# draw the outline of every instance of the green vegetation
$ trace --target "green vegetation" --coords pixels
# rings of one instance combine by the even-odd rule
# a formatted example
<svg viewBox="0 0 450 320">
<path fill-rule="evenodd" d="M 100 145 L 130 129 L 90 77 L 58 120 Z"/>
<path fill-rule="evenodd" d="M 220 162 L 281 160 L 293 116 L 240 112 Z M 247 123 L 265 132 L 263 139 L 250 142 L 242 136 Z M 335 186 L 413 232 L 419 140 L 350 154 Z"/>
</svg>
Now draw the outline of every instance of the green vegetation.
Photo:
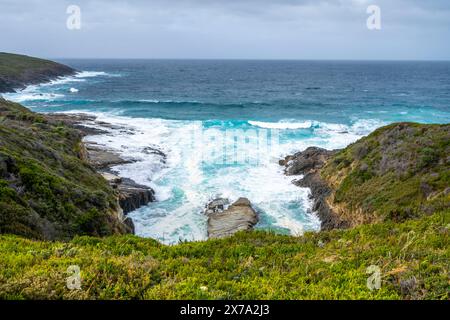
<svg viewBox="0 0 450 320">
<path fill-rule="evenodd" d="M 362 226 L 349 230 L 338 230 L 316 233 L 307 233 L 301 237 L 282 236 L 259 231 L 239 233 L 227 239 L 199 242 L 183 243 L 173 246 L 165 246 L 153 240 L 129 236 L 115 236 L 103 238 L 77 237 L 69 242 L 44 242 L 27 240 L 16 236 L 0 235 L 0 298 L 6 299 L 231 299 L 449 299 L 449 277 L 450 245 L 449 241 L 450 215 L 448 211 L 401 223 L 388 222 Z M 79 265 L 81 272 L 81 290 L 70 290 L 66 288 L 66 280 L 71 274 L 66 271 L 70 265 Z M 381 289 L 368 290 L 366 268 L 371 265 L 381 268 Z"/>
<path fill-rule="evenodd" d="M 450 125 L 426 125 L 414 123 L 397 123 L 379 129 L 341 151 L 329 161 L 322 171 L 322 176 L 336 191 L 331 205 L 337 207 L 341 206 L 348 212 L 354 212 L 353 216 L 358 215 L 366 215 L 365 222 L 370 222 L 390 219 L 398 221 L 421 216 L 450 208 Z"/>
<path fill-rule="evenodd" d="M 101 236 L 124 232 L 125 228 L 117 216 L 117 197 L 106 181 L 86 163 L 80 159 L 80 145 L 81 137 L 79 132 L 60 123 L 53 122 L 42 115 L 33 113 L 20 105 L 0 99 L 0 233 L 10 233 L 34 238 L 53 239 L 70 239 L 76 234 L 96 235 Z"/>
<path fill-rule="evenodd" d="M 333 195 L 332 205 L 348 210 L 357 221 L 353 229 L 307 233 L 299 238 L 261 231 L 241 232 L 229 238 L 165 246 L 154 240 L 124 234 L 124 226 L 117 219 L 117 197 L 105 180 L 84 162 L 79 132 L 45 116 L 36 114 L 17 104 L 0 99 L 0 234 L 0 295 L 0 299 L 396 299 L 449 299 L 450 224 L 449 193 L 449 125 L 396 124 L 382 128 L 348 147 L 329 160 L 321 174 L 336 191 Z M 69 290 L 66 285 L 68 266 L 79 265 L 81 272 L 81 290 Z M 381 272 L 381 288 L 372 290 L 367 287 L 367 268 L 372 265 L 379 267 Z M 366 214 L 375 223 L 358 225 Z"/>
<path fill-rule="evenodd" d="M 47 60 L 21 55 L 0 52 L 0 92 L 4 92 L 13 91 L 14 89 L 21 88 L 29 84 L 34 84 L 48 81 L 55 77 L 67 75 L 71 74 L 75 72 L 72 68 Z"/>
</svg>

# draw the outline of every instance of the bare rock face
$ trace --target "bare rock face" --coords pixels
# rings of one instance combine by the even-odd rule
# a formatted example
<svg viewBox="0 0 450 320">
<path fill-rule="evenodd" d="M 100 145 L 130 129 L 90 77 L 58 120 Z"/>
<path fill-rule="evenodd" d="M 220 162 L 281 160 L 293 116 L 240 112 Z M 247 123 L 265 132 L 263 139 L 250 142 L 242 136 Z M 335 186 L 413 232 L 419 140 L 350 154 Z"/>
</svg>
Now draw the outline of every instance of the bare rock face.
<svg viewBox="0 0 450 320">
<path fill-rule="evenodd" d="M 256 212 L 252 207 L 250 201 L 246 198 L 240 198 L 234 203 L 227 207 L 228 199 L 219 198 L 214 200 L 207 205 L 205 211 L 208 217 L 208 238 L 223 238 L 231 235 L 239 231 L 247 230 L 251 230 L 258 221 L 258 217 Z"/>
<path fill-rule="evenodd" d="M 110 185 L 114 187 L 121 183 L 122 182 L 122 178 L 114 174 L 107 172 L 100 172 L 100 173 L 106 181 L 107 180 Z"/>
<path fill-rule="evenodd" d="M 126 214 L 148 204 L 150 202 L 155 201 L 154 190 L 146 186 L 140 185 L 136 183 L 130 179 L 122 178 L 121 182 L 117 186 L 119 193 L 119 203 L 125 214 Z"/>
<path fill-rule="evenodd" d="M 313 204 L 311 210 L 316 213 L 319 218 L 321 222 L 321 230 L 327 230 L 347 228 L 349 227 L 349 223 L 339 218 L 337 214 L 330 207 L 326 199 L 332 194 L 332 190 L 324 180 L 320 176 L 317 172 L 310 172 L 305 174 L 303 178 L 299 180 L 295 180 L 293 183 L 300 187 L 308 188 L 312 191 L 310 196 L 313 200 Z"/>
<path fill-rule="evenodd" d="M 205 212 L 205 214 L 209 215 L 213 213 L 220 213 L 224 211 L 228 206 L 229 204 L 229 200 L 224 198 L 218 198 L 216 199 L 215 199 L 206 205 Z"/>
<path fill-rule="evenodd" d="M 99 169 L 103 169 L 108 168 L 112 166 L 134 162 L 131 160 L 126 160 L 122 158 L 116 153 L 103 147 L 96 146 L 90 143 L 85 143 L 87 151 L 88 157 L 88 161 L 94 168 Z"/>
<path fill-rule="evenodd" d="M 120 177 L 112 173 L 108 172 L 101 172 L 101 174 L 109 183 L 113 188 L 118 190 L 119 196 L 119 203 L 125 215 L 130 212 L 135 210 L 151 202 L 155 201 L 154 191 L 150 188 L 136 183 L 130 179 Z"/>
<path fill-rule="evenodd" d="M 310 147 L 292 156 L 287 156 L 284 160 L 280 160 L 279 164 L 285 166 L 285 175 L 303 175 L 302 178 L 293 182 L 297 186 L 311 189 L 311 197 L 313 201 L 312 211 L 316 213 L 321 221 L 321 230 L 330 230 L 336 228 L 345 228 L 349 225 L 337 216 L 330 207 L 327 202 L 327 198 L 331 195 L 332 190 L 324 180 L 320 176 L 320 170 L 325 164 L 330 157 L 337 153 L 337 150 L 328 150 L 316 147 Z"/>
<path fill-rule="evenodd" d="M 304 174 L 313 170 L 320 169 L 324 165 L 328 158 L 336 153 L 336 151 L 330 151 L 322 148 L 314 147 L 310 147 L 305 150 L 297 153 L 292 156 L 287 156 L 284 161 L 282 159 L 279 164 L 287 167 L 285 171 L 286 175 L 293 175 Z"/>
<path fill-rule="evenodd" d="M 116 152 L 96 143 L 84 141 L 80 146 L 79 157 L 87 162 L 99 172 L 109 183 L 113 189 L 117 190 L 118 203 L 120 207 L 118 214 L 124 224 L 134 233 L 134 225 L 131 218 L 127 216 L 128 213 L 148 204 L 156 200 L 154 190 L 149 187 L 138 184 L 132 180 L 127 178 L 123 178 L 115 174 L 111 167 L 123 164 L 132 163 L 136 160 L 130 159 L 124 159 Z M 120 131 L 124 134 L 130 133 L 131 129 L 104 122 L 98 121 L 95 116 L 80 114 L 52 114 L 46 116 L 49 121 L 56 122 L 61 122 L 79 130 L 83 136 L 89 136 L 108 133 L 111 129 Z M 161 151 L 153 147 L 149 147 L 145 150 L 149 153 L 154 153 L 159 155 L 165 159 L 165 154 Z"/>
</svg>

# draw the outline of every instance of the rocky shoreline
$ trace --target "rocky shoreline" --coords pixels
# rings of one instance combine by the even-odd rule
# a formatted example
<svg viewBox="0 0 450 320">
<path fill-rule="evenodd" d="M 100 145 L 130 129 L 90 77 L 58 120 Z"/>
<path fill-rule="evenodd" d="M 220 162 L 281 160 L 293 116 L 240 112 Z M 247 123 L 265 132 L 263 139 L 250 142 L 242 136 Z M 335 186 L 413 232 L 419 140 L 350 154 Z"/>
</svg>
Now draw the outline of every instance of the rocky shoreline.
<svg viewBox="0 0 450 320">
<path fill-rule="evenodd" d="M 84 160 L 99 172 L 108 182 L 113 189 L 117 191 L 118 202 L 122 212 L 119 214 L 122 220 L 131 230 L 134 234 L 134 224 L 132 220 L 127 214 L 151 202 L 155 201 L 155 193 L 152 188 L 137 183 L 131 179 L 118 176 L 111 167 L 115 166 L 135 162 L 135 160 L 129 159 L 124 159 L 118 154 L 112 150 L 94 143 L 83 140 L 80 149 L 80 158 Z M 47 114 L 46 117 L 51 121 L 61 122 L 67 125 L 78 129 L 84 137 L 108 133 L 108 129 L 129 130 L 129 129 L 120 127 L 107 123 L 99 121 L 94 116 L 83 114 Z"/>
<path fill-rule="evenodd" d="M 285 167 L 285 172 L 286 176 L 303 175 L 301 179 L 292 181 L 294 184 L 300 187 L 308 188 L 312 191 L 310 196 L 313 202 L 311 210 L 317 214 L 321 222 L 321 230 L 329 230 L 339 228 L 348 228 L 350 224 L 340 218 L 332 209 L 327 201 L 328 197 L 332 194 L 332 189 L 325 180 L 320 177 L 320 170 L 325 164 L 327 160 L 336 154 L 340 150 L 328 150 L 316 147 L 310 147 L 305 150 L 289 156 L 279 162 L 279 164 Z"/>
<path fill-rule="evenodd" d="M 332 188 L 320 177 L 320 170 L 329 158 L 335 155 L 339 150 L 328 150 L 316 147 L 310 147 L 305 150 L 288 156 L 278 162 L 285 167 L 286 176 L 303 175 L 301 179 L 292 181 L 295 185 L 310 189 L 313 203 L 311 210 L 317 214 L 321 222 L 321 230 L 329 230 L 339 228 L 348 228 L 349 224 L 338 216 L 328 204 L 327 199 L 332 193 Z M 146 186 L 141 185 L 130 179 L 118 176 L 111 168 L 118 165 L 135 162 L 131 159 L 124 159 L 113 150 L 84 140 L 79 156 L 86 161 L 99 172 L 118 193 L 118 201 L 123 213 L 123 222 L 134 231 L 134 225 L 131 218 L 125 215 L 156 200 L 154 190 Z M 207 217 L 207 235 L 209 239 L 222 238 L 229 236 L 239 231 L 251 231 L 258 221 L 257 212 L 253 209 L 249 200 L 245 198 L 240 198 L 231 205 L 228 199 L 217 198 L 206 204 L 204 213 Z M 47 116 L 53 121 L 62 122 L 79 130 L 84 137 L 108 133 L 110 129 L 119 130 L 125 132 L 130 129 L 99 121 L 94 116 L 83 114 L 52 114 Z M 149 150 L 149 152 L 162 152 L 158 150 Z"/>
<path fill-rule="evenodd" d="M 80 149 L 80 153 L 79 157 L 88 163 L 107 180 L 111 187 L 118 192 L 118 202 L 121 209 L 119 215 L 121 219 L 129 228 L 134 234 L 134 224 L 132 220 L 127 214 L 151 202 L 155 201 L 155 194 L 154 190 L 146 186 L 141 185 L 128 178 L 121 177 L 111 168 L 115 166 L 134 162 L 136 160 L 123 158 L 116 152 L 106 147 L 83 139 Z M 253 209 L 249 200 L 245 198 L 240 198 L 230 206 L 229 199 L 218 198 L 212 201 L 206 205 L 204 214 L 208 217 L 207 222 L 207 235 L 209 239 L 222 238 L 229 236 L 239 231 L 252 230 L 258 221 L 258 216 L 255 210 Z M 129 128 L 117 126 L 109 123 L 98 121 L 95 116 L 84 114 L 61 114 L 55 113 L 45 115 L 49 120 L 70 126 L 80 131 L 83 137 L 93 136 L 103 134 L 107 134 L 112 129 L 125 133 L 130 132 Z M 165 159 L 166 155 L 159 150 L 149 147 L 145 150 L 149 153 L 155 153 Z"/>
<path fill-rule="evenodd" d="M 118 201 L 123 213 L 123 221 L 134 231 L 134 225 L 131 218 L 126 216 L 130 212 L 155 201 L 154 190 L 146 186 L 141 185 L 130 179 L 118 176 L 111 168 L 117 165 L 125 164 L 134 162 L 134 159 L 124 159 L 114 151 L 92 142 L 88 142 L 84 138 L 80 150 L 80 158 L 84 159 L 88 163 L 99 172 L 118 193 Z M 227 237 L 239 231 L 247 230 L 252 230 L 258 221 L 258 216 L 255 210 L 253 209 L 249 200 L 245 198 L 240 198 L 230 206 L 229 199 L 218 198 L 212 201 L 206 205 L 204 214 L 208 217 L 207 222 L 207 235 L 210 239 Z M 52 121 L 61 122 L 79 130 L 84 137 L 103 134 L 107 134 L 111 129 L 120 131 L 126 134 L 131 129 L 100 121 L 94 116 L 83 114 L 61 114 L 55 113 L 45 115 Z M 147 147 L 146 152 L 160 155 L 165 162 L 166 155 L 159 150 L 151 147 Z"/>
<path fill-rule="evenodd" d="M 285 167 L 286 176 L 303 175 L 301 179 L 292 181 L 295 185 L 310 189 L 313 203 L 311 211 L 316 213 L 321 222 L 321 230 L 329 230 L 339 228 L 348 228 L 350 225 L 336 214 L 330 206 L 327 200 L 332 193 L 332 189 L 320 175 L 320 170 L 325 164 L 327 160 L 336 154 L 339 150 L 328 150 L 316 147 L 310 147 L 305 150 L 286 157 L 278 162 Z M 155 200 L 155 191 L 149 187 L 141 185 L 130 179 L 118 176 L 111 167 L 123 164 L 131 163 L 136 160 L 123 158 L 113 150 L 83 139 L 80 151 L 80 157 L 87 162 L 105 178 L 113 189 L 117 190 L 118 202 L 122 212 L 119 214 L 123 222 L 134 232 L 134 225 L 132 219 L 127 214 Z M 207 235 L 209 239 L 222 238 L 229 236 L 239 231 L 251 231 L 258 221 L 257 212 L 253 209 L 249 200 L 245 198 L 240 198 L 231 205 L 227 199 L 217 198 L 206 204 L 204 213 L 207 217 Z M 108 133 L 112 129 L 127 132 L 131 129 L 100 121 L 94 116 L 83 114 L 55 114 L 45 115 L 49 120 L 63 123 L 79 130 L 84 137 Z M 162 151 L 148 149 L 153 153 Z"/>
</svg>

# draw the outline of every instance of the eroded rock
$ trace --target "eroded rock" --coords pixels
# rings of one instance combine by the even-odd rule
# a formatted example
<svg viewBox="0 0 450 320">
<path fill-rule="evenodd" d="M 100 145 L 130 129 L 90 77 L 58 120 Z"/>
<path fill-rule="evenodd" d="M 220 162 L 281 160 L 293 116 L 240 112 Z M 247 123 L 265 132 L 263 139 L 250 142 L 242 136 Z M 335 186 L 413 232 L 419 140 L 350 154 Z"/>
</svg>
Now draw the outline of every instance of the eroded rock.
<svg viewBox="0 0 450 320">
<path fill-rule="evenodd" d="M 136 162 L 132 159 L 125 159 L 115 151 L 107 148 L 94 142 L 84 141 L 80 145 L 79 157 L 87 162 L 101 174 L 117 192 L 117 198 L 120 208 L 118 215 L 122 222 L 134 233 L 134 224 L 131 218 L 126 216 L 130 212 L 155 201 L 154 191 L 152 188 L 138 184 L 132 180 L 118 176 L 111 168 L 118 165 L 126 164 Z M 50 114 L 46 116 L 50 122 L 61 122 L 79 130 L 83 136 L 89 136 L 103 134 L 109 134 L 111 130 L 118 131 L 124 134 L 132 134 L 133 130 L 123 127 L 100 121 L 94 116 L 83 114 Z M 146 151 L 165 157 L 164 153 L 153 147 L 149 147 Z"/>
<path fill-rule="evenodd" d="M 336 228 L 344 228 L 349 227 L 347 223 L 341 219 L 335 214 L 327 203 L 327 198 L 331 195 L 332 190 L 329 186 L 320 176 L 319 170 L 325 165 L 327 160 L 337 152 L 337 150 L 328 151 L 328 150 L 316 147 L 309 147 L 307 149 L 292 156 L 287 156 L 284 161 L 279 162 L 285 166 L 285 175 L 303 175 L 302 179 L 294 180 L 293 183 L 300 187 L 309 188 L 311 191 L 311 196 L 313 203 L 311 210 L 316 213 L 321 221 L 321 230 L 328 230 Z"/>
<path fill-rule="evenodd" d="M 145 186 L 138 184 L 130 179 L 122 178 L 120 183 L 117 184 L 117 188 L 119 192 L 119 203 L 125 214 L 126 214 L 148 204 L 149 203 L 155 201 L 154 192 L 150 187 Z"/>
<path fill-rule="evenodd" d="M 320 169 L 325 163 L 328 158 L 336 153 L 334 150 L 330 151 L 322 148 L 316 147 L 310 147 L 305 150 L 297 153 L 292 156 L 287 156 L 284 161 L 280 161 L 280 165 L 286 166 L 285 171 L 286 175 L 295 175 L 304 174 L 312 170 Z"/>
<path fill-rule="evenodd" d="M 247 230 L 251 230 L 258 221 L 258 217 L 256 212 L 252 207 L 250 201 L 246 198 L 239 198 L 238 200 L 226 208 L 224 206 L 228 203 L 228 199 L 216 199 L 209 203 L 206 207 L 207 208 L 206 213 L 208 216 L 208 238 L 223 238 L 231 235 L 239 231 Z"/>
<path fill-rule="evenodd" d="M 89 163 L 96 169 L 103 169 L 118 165 L 130 163 L 135 162 L 132 160 L 127 160 L 120 157 L 117 153 L 113 151 L 100 146 L 92 145 L 94 144 L 85 143 L 87 151 L 88 159 Z"/>
</svg>

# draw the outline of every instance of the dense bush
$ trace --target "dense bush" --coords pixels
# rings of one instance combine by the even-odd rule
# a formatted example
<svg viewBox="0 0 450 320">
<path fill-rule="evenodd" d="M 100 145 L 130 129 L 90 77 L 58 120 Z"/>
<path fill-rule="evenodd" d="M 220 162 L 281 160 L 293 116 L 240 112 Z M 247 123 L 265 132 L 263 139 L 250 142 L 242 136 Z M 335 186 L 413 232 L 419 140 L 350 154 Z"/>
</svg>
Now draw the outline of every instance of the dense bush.
<svg viewBox="0 0 450 320">
<path fill-rule="evenodd" d="M 321 172 L 323 178 L 331 185 L 335 192 L 330 203 L 344 208 L 348 212 L 356 212 L 368 216 L 371 220 L 393 219 L 397 221 L 426 214 L 450 208 L 450 125 L 428 125 L 412 123 L 397 123 L 379 129 L 342 150 L 330 160 Z"/>
<path fill-rule="evenodd" d="M 124 227 L 117 217 L 117 197 L 106 181 L 88 165 L 78 157 L 81 138 L 79 132 L 60 123 L 54 123 L 42 115 L 36 114 L 17 104 L 0 99 L 0 233 L 12 233 L 27 237 L 50 239 L 69 239 L 78 234 L 98 235 L 100 236 L 126 232 Z"/>
<path fill-rule="evenodd" d="M 388 222 L 377 224 L 360 226 L 354 229 L 313 233 L 308 233 L 300 237 L 285 236 L 259 231 L 239 233 L 231 238 L 178 244 L 174 246 L 165 246 L 151 239 L 145 239 L 133 236 L 115 236 L 103 238 L 77 237 L 69 242 L 53 242 L 33 241 L 15 236 L 0 235 L 0 298 L 13 299 L 180 299 L 448 299 L 450 248 L 449 238 L 450 215 L 448 211 L 401 223 Z M 78 265 L 81 270 L 81 290 L 70 290 L 66 288 L 67 268 L 71 265 Z M 367 286 L 367 269 L 371 264 L 381 268 L 381 289 L 372 291 Z"/>
</svg>

